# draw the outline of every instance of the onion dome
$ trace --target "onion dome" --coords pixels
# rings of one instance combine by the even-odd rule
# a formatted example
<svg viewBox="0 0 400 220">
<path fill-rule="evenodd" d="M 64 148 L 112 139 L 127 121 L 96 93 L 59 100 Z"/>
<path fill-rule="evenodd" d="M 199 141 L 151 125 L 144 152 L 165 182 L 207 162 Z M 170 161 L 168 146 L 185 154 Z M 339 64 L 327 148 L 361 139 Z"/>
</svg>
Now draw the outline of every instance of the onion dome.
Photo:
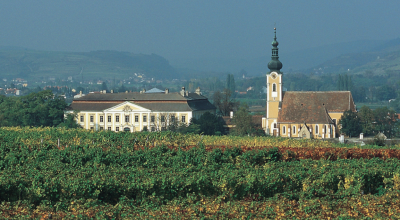
<svg viewBox="0 0 400 220">
<path fill-rule="evenodd" d="M 272 43 L 273 48 L 272 49 L 272 55 L 271 60 L 268 64 L 268 68 L 269 68 L 271 72 L 274 71 L 275 71 L 279 72 L 283 65 L 282 64 L 279 60 L 278 51 L 278 47 L 277 47 L 279 44 L 276 39 L 276 28 L 274 28 L 274 35 L 275 33 L 274 39 Z"/>
</svg>

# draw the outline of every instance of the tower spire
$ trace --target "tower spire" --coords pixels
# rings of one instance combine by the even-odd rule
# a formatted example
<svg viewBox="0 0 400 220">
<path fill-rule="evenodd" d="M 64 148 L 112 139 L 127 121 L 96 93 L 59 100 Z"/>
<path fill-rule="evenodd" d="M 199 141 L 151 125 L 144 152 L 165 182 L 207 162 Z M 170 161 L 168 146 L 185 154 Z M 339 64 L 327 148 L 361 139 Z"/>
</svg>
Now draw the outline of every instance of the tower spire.
<svg viewBox="0 0 400 220">
<path fill-rule="evenodd" d="M 283 65 L 282 64 L 279 60 L 278 51 L 278 47 L 279 43 L 277 42 L 276 31 L 276 27 L 274 27 L 274 39 L 272 43 L 272 53 L 271 60 L 268 64 L 268 68 L 269 68 L 271 72 L 274 71 L 279 72 Z"/>
</svg>

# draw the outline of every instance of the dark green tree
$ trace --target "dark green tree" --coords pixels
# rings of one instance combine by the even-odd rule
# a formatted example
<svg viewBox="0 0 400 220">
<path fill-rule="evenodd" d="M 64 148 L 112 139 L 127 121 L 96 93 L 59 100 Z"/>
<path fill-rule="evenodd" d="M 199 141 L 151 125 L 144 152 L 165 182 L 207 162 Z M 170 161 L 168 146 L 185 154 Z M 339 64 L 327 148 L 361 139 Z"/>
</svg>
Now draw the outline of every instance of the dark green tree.
<svg viewBox="0 0 400 220">
<path fill-rule="evenodd" d="M 235 126 L 233 130 L 233 134 L 236 135 L 242 136 L 250 134 L 252 130 L 253 125 L 252 121 L 252 117 L 249 112 L 247 104 L 243 104 L 239 106 L 239 110 L 234 114 L 232 121 Z"/>
<path fill-rule="evenodd" d="M 231 91 L 228 89 L 224 89 L 224 91 L 223 92 L 217 91 L 214 93 L 213 98 L 214 105 L 215 105 L 220 113 L 224 116 L 228 116 L 230 113 L 230 111 L 232 111 L 237 108 L 238 104 L 232 97 Z"/>
<path fill-rule="evenodd" d="M 341 125 L 341 132 L 349 136 L 349 137 L 353 137 L 358 136 L 361 132 L 362 134 L 362 129 L 361 122 L 360 118 L 357 113 L 350 110 L 346 111 L 345 111 L 341 118 L 339 122 Z"/>
<path fill-rule="evenodd" d="M 363 105 L 365 106 L 362 106 L 358 113 L 358 115 L 360 118 L 360 120 L 362 128 L 362 134 L 363 132 L 365 136 L 373 135 L 374 131 L 375 131 L 374 128 L 373 123 L 375 119 L 374 118 L 374 114 L 372 110 L 367 106 Z"/>
<path fill-rule="evenodd" d="M 394 136 L 396 131 L 396 127 L 398 126 L 397 119 L 398 119 L 397 115 L 394 111 L 394 110 L 389 109 L 386 107 L 380 107 L 382 108 L 378 108 L 373 111 L 374 115 L 375 123 L 375 131 L 384 133 L 388 138 L 390 138 Z"/>
<path fill-rule="evenodd" d="M 67 114 L 65 118 L 64 117 L 64 122 L 60 123 L 58 126 L 58 127 L 75 128 L 80 128 L 81 126 L 77 123 L 76 118 L 77 116 L 77 112 L 75 112 L 73 113 Z"/>
<path fill-rule="evenodd" d="M 102 91 L 105 90 L 107 91 L 108 90 L 106 82 L 103 82 L 101 88 Z"/>
<path fill-rule="evenodd" d="M 206 135 L 215 135 L 216 133 L 220 133 L 220 135 L 224 131 L 222 118 L 219 117 L 209 112 L 205 112 L 199 119 L 193 119 L 191 123 L 199 125 L 200 131 L 200 133 L 202 133 Z"/>
<path fill-rule="evenodd" d="M 234 96 L 236 88 L 235 80 L 234 79 L 234 75 L 232 74 L 228 74 L 227 76 L 226 85 L 226 89 L 230 90 L 232 95 Z"/>
</svg>

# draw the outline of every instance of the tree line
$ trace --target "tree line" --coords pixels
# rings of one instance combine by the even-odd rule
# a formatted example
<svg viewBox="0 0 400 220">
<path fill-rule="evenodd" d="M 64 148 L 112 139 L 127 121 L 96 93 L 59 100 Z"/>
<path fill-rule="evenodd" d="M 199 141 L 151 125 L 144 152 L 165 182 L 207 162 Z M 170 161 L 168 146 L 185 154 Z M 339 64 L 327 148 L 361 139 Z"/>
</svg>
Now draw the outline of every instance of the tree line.
<svg viewBox="0 0 400 220">
<path fill-rule="evenodd" d="M 351 137 L 357 137 L 361 132 L 366 136 L 371 136 L 376 135 L 380 132 L 390 138 L 400 136 L 399 127 L 400 129 L 400 122 L 398 122 L 398 117 L 394 110 L 384 107 L 373 110 L 366 106 L 362 106 L 358 112 L 348 111 L 345 112 L 339 122 L 341 126 L 341 132 Z"/>
</svg>

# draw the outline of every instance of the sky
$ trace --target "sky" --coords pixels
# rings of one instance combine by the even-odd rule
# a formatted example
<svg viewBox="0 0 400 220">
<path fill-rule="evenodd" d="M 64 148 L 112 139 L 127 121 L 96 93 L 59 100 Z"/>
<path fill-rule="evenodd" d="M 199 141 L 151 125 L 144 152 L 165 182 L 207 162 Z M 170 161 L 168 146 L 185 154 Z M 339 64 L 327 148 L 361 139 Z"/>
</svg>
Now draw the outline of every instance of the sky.
<svg viewBox="0 0 400 220">
<path fill-rule="evenodd" d="M 179 66 L 187 60 L 206 59 L 249 59 L 270 55 L 274 25 L 277 29 L 277 37 L 280 44 L 280 54 L 324 45 L 361 40 L 387 40 L 400 37 L 400 1 L 396 0 L 375 1 L 367 0 L 343 0 L 327 1 L 315 0 L 299 1 L 253 0 L 249 1 L 235 0 L 128 0 L 109 1 L 95 0 L 71 0 L 67 1 L 41 0 L 33 1 L 11 0 L 1 0 L 0 5 L 0 46 L 15 46 L 39 50 L 85 52 L 99 50 L 113 50 L 147 54 L 155 53 L 166 58 L 173 65 Z"/>
</svg>

